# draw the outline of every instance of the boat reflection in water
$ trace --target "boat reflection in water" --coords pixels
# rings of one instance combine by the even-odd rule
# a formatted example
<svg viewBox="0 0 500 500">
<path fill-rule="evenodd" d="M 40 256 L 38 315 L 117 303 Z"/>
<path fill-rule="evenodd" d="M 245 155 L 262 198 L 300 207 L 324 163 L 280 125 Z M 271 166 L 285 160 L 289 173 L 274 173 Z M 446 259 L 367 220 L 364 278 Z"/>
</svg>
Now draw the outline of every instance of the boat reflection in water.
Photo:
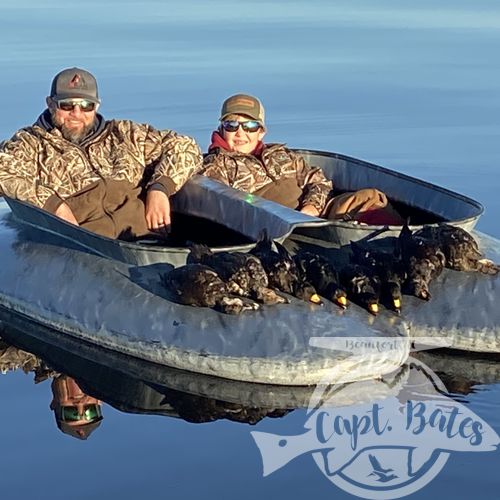
<svg viewBox="0 0 500 500">
<path fill-rule="evenodd" d="M 19 343 L 32 352 L 20 349 L 2 340 L 0 346 L 0 367 L 4 373 L 21 369 L 26 373 L 33 372 L 37 383 L 50 379 L 53 399 L 49 406 L 54 412 L 57 425 L 62 432 L 81 439 L 87 439 L 103 420 L 102 401 L 123 412 L 161 415 L 180 418 L 193 423 L 209 422 L 225 418 L 232 421 L 254 424 L 266 417 L 280 417 L 286 415 L 292 408 L 280 408 L 282 396 L 277 395 L 275 409 L 272 393 L 266 402 L 259 399 L 270 386 L 249 384 L 248 403 L 237 400 L 245 397 L 237 383 L 200 376 L 149 364 L 112 353 L 111 357 L 124 368 L 127 364 L 133 373 L 123 372 L 89 360 L 39 341 L 22 339 Z M 236 386 L 233 394 L 230 387 L 225 401 L 223 394 L 230 385 Z M 146 376 L 141 379 L 138 374 L 142 370 Z M 203 395 L 208 392 L 217 397 L 207 397 Z M 259 395 L 250 394 L 257 388 Z M 156 383 L 151 380 L 156 372 Z M 279 391 L 283 391 L 284 387 L 275 387 Z M 215 384 L 220 383 L 220 387 L 211 387 Z M 9 336 L 8 331 L 2 334 Z"/>
<path fill-rule="evenodd" d="M 416 358 L 430 368 L 445 384 L 449 392 L 454 394 L 460 399 L 459 395 L 468 395 L 476 392 L 478 387 L 494 384 L 500 382 L 500 355 L 484 353 L 478 354 L 452 350 L 434 350 L 432 351 L 424 351 L 414 354 Z"/>
<path fill-rule="evenodd" d="M 35 374 L 35 384 L 50 378 L 53 397 L 50 407 L 54 412 L 59 429 L 68 434 L 84 440 L 102 423 L 101 401 L 123 412 L 176 417 L 195 423 L 208 422 L 224 419 L 253 425 L 267 417 L 274 418 L 283 417 L 295 409 L 308 408 L 310 414 L 320 408 L 357 406 L 395 398 L 403 403 L 411 399 L 433 398 L 450 393 L 466 394 L 473 391 L 476 384 L 500 382 L 500 365 L 497 360 L 479 356 L 458 358 L 443 351 L 421 352 L 409 357 L 406 363 L 397 370 L 379 379 L 337 384 L 326 382 L 322 385 L 293 387 L 234 381 L 165 367 L 75 340 L 66 343 L 64 349 L 42 340 L 28 331 L 9 328 L 0 333 L 3 339 L 0 344 L 0 368 L 4 373 L 18 369 Z M 435 372 L 440 376 L 440 383 L 436 384 Z"/>
<path fill-rule="evenodd" d="M 20 349 L 0 339 L 0 370 L 3 374 L 20 369 L 25 373 L 33 373 L 35 384 L 51 379 L 52 400 L 49 407 L 53 411 L 57 427 L 64 433 L 79 439 L 87 439 L 100 424 L 102 420 L 102 402 L 84 392 L 74 378 L 54 370 L 43 360 L 34 354 Z"/>
</svg>

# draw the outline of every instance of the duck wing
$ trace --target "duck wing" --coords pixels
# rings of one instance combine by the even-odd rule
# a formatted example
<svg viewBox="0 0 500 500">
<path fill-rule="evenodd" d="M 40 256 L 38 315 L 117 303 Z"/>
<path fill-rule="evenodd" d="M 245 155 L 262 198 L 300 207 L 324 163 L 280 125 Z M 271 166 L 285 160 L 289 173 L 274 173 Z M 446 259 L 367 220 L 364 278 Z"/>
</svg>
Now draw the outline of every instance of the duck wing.
<svg viewBox="0 0 500 500">
<path fill-rule="evenodd" d="M 294 289 L 294 285 L 298 278 L 297 273 L 293 259 L 283 246 L 276 242 L 278 251 L 274 251 L 272 245 L 272 241 L 268 239 L 258 241 L 256 247 L 249 252 L 259 258 L 268 277 L 268 282 L 269 286 L 285 293 L 293 295 Z"/>
<path fill-rule="evenodd" d="M 317 289 L 319 293 L 323 293 L 333 284 L 339 284 L 339 276 L 337 271 L 329 260 L 322 256 L 308 252 L 304 252 L 295 256 L 295 261 L 299 270 L 301 270 L 304 275 L 306 280 L 312 284 Z"/>
<path fill-rule="evenodd" d="M 448 224 L 441 224 L 438 226 L 425 226 L 415 234 L 417 237 L 429 240 L 441 247 L 446 259 L 446 267 L 459 271 L 475 271 L 487 274 L 497 274 L 500 270 L 500 266 L 487 259 L 485 259 L 479 248 L 478 243 L 471 234 L 462 228 Z"/>
<path fill-rule="evenodd" d="M 250 280 L 246 266 L 247 256 L 240 252 L 225 252 L 204 253 L 201 258 L 201 263 L 210 267 L 215 270 L 220 277 L 227 283 L 230 291 L 242 296 L 248 296 L 250 292 L 249 284 Z"/>
<path fill-rule="evenodd" d="M 205 260 L 210 258 L 214 254 L 211 250 L 207 245 L 196 243 L 189 244 L 190 252 L 187 258 L 187 264 L 193 264 L 195 263 L 200 264 L 204 264 Z"/>
<path fill-rule="evenodd" d="M 252 254 L 242 254 L 245 259 L 245 268 L 249 294 L 256 300 L 265 304 L 289 303 L 288 299 L 278 294 L 269 287 L 269 278 L 260 259 L 256 256 Z"/>
<path fill-rule="evenodd" d="M 330 261 L 323 256 L 309 252 L 302 252 L 294 257 L 302 281 L 311 285 L 316 289 L 318 293 L 339 306 L 344 309 L 347 307 L 347 294 L 345 289 L 341 286 L 338 271 Z"/>
<path fill-rule="evenodd" d="M 441 274 L 446 264 L 446 258 L 441 248 L 441 244 L 439 236 L 430 226 L 426 226 L 422 229 L 414 233 L 410 230 L 408 226 L 404 225 L 399 236 L 398 241 L 400 248 L 402 260 L 406 276 L 403 286 L 403 292 L 407 294 L 413 295 L 424 300 L 429 300 L 431 296 L 429 290 L 429 286 L 430 282 Z"/>
<path fill-rule="evenodd" d="M 375 315 L 378 313 L 378 306 L 380 295 L 380 281 L 378 277 L 374 275 L 371 269 L 357 264 L 350 264 L 341 268 L 339 274 L 340 283 L 346 291 L 348 296 L 352 301 L 365 308 L 371 313 Z"/>
<path fill-rule="evenodd" d="M 201 244 L 192 244 L 190 247 L 190 253 L 187 260 L 188 263 L 196 263 L 205 265 L 213 269 L 226 281 L 230 279 L 232 275 L 245 266 L 246 259 L 245 254 L 238 252 L 213 252 L 208 246 Z"/>
<path fill-rule="evenodd" d="M 370 268 L 375 276 L 379 277 L 380 283 L 380 300 L 386 307 L 398 313 L 401 311 L 402 295 L 402 283 L 406 278 L 406 272 L 397 247 L 391 251 L 387 251 L 377 248 L 372 244 L 368 244 L 352 241 L 351 240 L 352 262 Z"/>
<path fill-rule="evenodd" d="M 227 314 L 239 314 L 246 311 L 259 309 L 260 305 L 249 299 L 242 297 L 237 297 L 231 294 L 228 286 L 213 269 L 202 264 L 186 264 L 162 276 L 162 282 L 166 288 L 179 304 L 203 307 L 209 307 Z"/>
<path fill-rule="evenodd" d="M 207 266 L 200 264 L 188 264 L 174 269 L 160 278 L 166 288 L 175 298 L 179 303 L 187 305 L 212 307 L 216 305 L 222 296 L 228 293 L 227 286 L 215 271 Z"/>
</svg>

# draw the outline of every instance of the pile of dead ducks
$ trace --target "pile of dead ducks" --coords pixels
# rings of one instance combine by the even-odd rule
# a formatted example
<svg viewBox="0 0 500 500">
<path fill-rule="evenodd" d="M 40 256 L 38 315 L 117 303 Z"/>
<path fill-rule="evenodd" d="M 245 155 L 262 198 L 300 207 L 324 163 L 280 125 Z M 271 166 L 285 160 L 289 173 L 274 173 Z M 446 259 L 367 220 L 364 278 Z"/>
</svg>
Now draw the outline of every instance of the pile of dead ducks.
<svg viewBox="0 0 500 500">
<path fill-rule="evenodd" d="M 271 240 L 264 233 L 250 252 L 213 252 L 206 246 L 193 243 L 186 265 L 174 269 L 161 277 L 163 283 L 172 299 L 181 304 L 211 308 L 227 314 L 237 314 L 250 310 L 257 310 L 263 305 L 290 303 L 289 295 L 321 306 L 327 299 L 344 310 L 350 302 L 356 303 L 373 315 L 378 315 L 380 305 L 398 314 L 402 311 L 402 295 L 412 295 L 426 301 L 431 299 L 430 284 L 447 268 L 458 271 L 477 272 L 494 275 L 500 270 L 498 265 L 484 258 L 473 236 L 463 229 L 447 224 L 425 226 L 414 232 L 405 224 L 391 249 L 381 249 L 373 239 L 350 243 L 349 263 L 342 265 L 335 264 L 324 256 L 306 251 L 299 251 L 293 256 L 280 244 Z"/>
</svg>

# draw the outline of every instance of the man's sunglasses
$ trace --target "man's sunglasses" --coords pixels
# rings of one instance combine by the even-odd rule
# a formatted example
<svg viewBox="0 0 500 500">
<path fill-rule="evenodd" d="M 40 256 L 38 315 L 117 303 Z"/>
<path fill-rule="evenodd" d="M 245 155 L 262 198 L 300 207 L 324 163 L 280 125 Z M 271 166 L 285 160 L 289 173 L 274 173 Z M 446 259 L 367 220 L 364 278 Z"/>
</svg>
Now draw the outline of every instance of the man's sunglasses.
<svg viewBox="0 0 500 500">
<path fill-rule="evenodd" d="M 241 122 L 234 120 L 227 120 L 222 122 L 222 128 L 228 132 L 236 132 L 240 126 L 242 127 L 245 132 L 255 132 L 259 130 L 262 126 L 261 122 L 254 120 L 250 120 Z"/>
<path fill-rule="evenodd" d="M 96 110 L 97 104 L 91 101 L 86 100 L 82 99 L 63 99 L 54 101 L 58 109 L 65 111 L 72 111 L 77 106 L 79 106 L 82 112 L 90 112 Z"/>
<path fill-rule="evenodd" d="M 82 420 L 91 421 L 102 417 L 102 413 L 100 405 L 96 404 L 91 404 L 87 405 L 84 405 L 84 409 L 83 414 L 80 414 L 78 408 L 75 406 L 66 406 L 61 408 L 60 415 L 61 420 L 65 422 Z"/>
</svg>

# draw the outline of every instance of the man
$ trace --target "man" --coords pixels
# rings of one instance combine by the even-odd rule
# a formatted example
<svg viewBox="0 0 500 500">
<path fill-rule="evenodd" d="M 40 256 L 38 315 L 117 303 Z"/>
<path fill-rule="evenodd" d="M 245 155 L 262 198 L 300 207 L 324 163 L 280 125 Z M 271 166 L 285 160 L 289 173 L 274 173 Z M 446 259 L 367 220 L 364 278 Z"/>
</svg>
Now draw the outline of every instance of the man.
<svg viewBox="0 0 500 500">
<path fill-rule="evenodd" d="M 46 99 L 47 108 L 33 126 L 21 129 L 9 140 L 3 142 L 0 148 L 0 193 L 12 197 L 29 202 L 67 221 L 108 237 L 130 239 L 143 237 L 166 229 L 170 224 L 170 208 L 169 197 L 179 190 L 188 178 L 200 169 L 202 161 L 201 152 L 194 140 L 169 130 L 159 131 L 148 125 L 125 120 L 106 120 L 97 112 L 100 104 L 96 79 L 86 70 L 74 67 L 63 70 L 53 78 L 50 94 Z"/>
<path fill-rule="evenodd" d="M 280 144 L 264 144 L 263 139 L 266 132 L 264 107 L 259 99 L 253 96 L 244 94 L 236 94 L 225 100 L 222 106 L 220 117 L 220 126 L 212 135 L 212 141 L 204 161 L 204 174 L 240 190 L 258 195 L 313 216 L 333 217 L 344 216 L 348 213 L 359 214 L 369 210 L 387 207 L 387 199 L 385 194 L 375 189 L 365 189 L 352 193 L 347 193 L 329 199 L 332 184 L 324 175 L 320 168 L 309 166 L 303 157 Z"/>
<path fill-rule="evenodd" d="M 102 417 L 101 401 L 83 392 L 77 382 L 72 378 L 63 374 L 61 374 L 53 379 L 51 386 L 53 397 L 50 407 L 54 414 L 58 428 L 64 433 L 79 439 L 86 440 L 95 429 L 100 426 L 103 416 Z"/>
</svg>

